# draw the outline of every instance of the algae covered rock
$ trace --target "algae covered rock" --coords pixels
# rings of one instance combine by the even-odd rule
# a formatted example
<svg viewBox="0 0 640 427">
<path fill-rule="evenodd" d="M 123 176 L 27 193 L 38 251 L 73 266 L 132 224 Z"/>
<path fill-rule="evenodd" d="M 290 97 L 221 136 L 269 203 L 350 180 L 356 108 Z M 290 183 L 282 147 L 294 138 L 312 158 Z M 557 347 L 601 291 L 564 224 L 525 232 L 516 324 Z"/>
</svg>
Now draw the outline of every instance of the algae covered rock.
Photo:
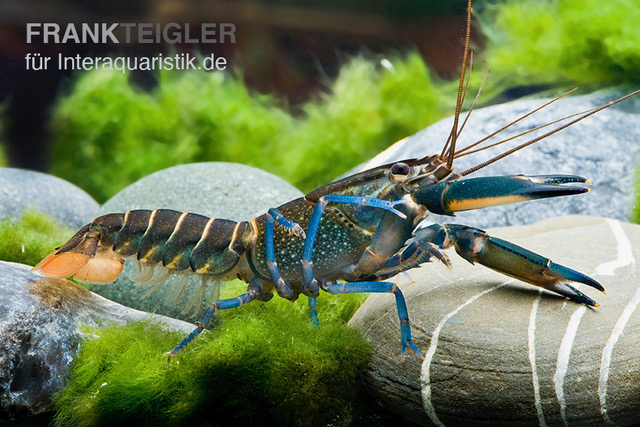
<svg viewBox="0 0 640 427">
<path fill-rule="evenodd" d="M 113 303 L 65 279 L 44 278 L 29 272 L 30 266 L 0 261 L 0 422 L 34 415 L 52 410 L 51 396 L 64 385 L 66 373 L 81 342 L 80 326 L 114 322 L 121 324 L 146 318 L 163 323 L 167 328 L 187 333 L 194 327 L 181 321 L 148 314 Z"/>
<path fill-rule="evenodd" d="M 99 205 L 95 200 L 80 188 L 62 179 L 49 175 L 37 172 L 13 168 L 0 168 L 0 218 L 6 218 L 19 219 L 26 210 L 37 210 L 55 218 L 61 224 L 73 228 L 78 228 L 90 221 L 98 214 Z"/>
<path fill-rule="evenodd" d="M 350 324 L 360 329 L 376 346 L 366 376 L 368 387 L 382 405 L 416 422 L 439 425 L 603 425 L 610 422 L 621 425 L 640 424 L 640 310 L 640 289 L 637 274 L 637 261 L 640 257 L 640 226 L 598 217 L 570 216 L 545 220 L 534 225 L 488 230 L 493 234 L 544 255 L 556 262 L 590 275 L 606 288 L 606 296 L 584 286 L 580 287 L 599 303 L 601 307 L 591 308 L 564 299 L 559 296 L 497 273 L 479 265 L 473 266 L 449 251 L 453 264 L 452 271 L 439 263 L 431 263 L 394 278 L 405 294 L 415 343 L 426 357 L 423 362 L 414 354 L 408 354 L 405 363 L 400 362 L 398 320 L 393 298 L 388 295 L 372 295 L 352 318 Z"/>
<path fill-rule="evenodd" d="M 470 175 L 469 177 L 523 174 L 527 175 L 560 174 L 581 175 L 592 183 L 592 190 L 588 195 L 540 200 L 534 203 L 514 204 L 456 213 L 457 221 L 480 228 L 530 224 L 542 219 L 572 214 L 583 214 L 606 217 L 629 221 L 633 200 L 633 181 L 635 166 L 640 149 L 640 127 L 637 122 L 640 111 L 640 97 L 635 96 L 596 114 L 545 139 L 512 154 Z M 456 145 L 461 148 L 492 134 L 516 119 L 545 104 L 551 99 L 524 99 L 474 110 Z M 563 98 L 517 123 L 504 132 L 486 142 L 482 146 L 510 137 L 572 114 L 605 104 L 628 93 L 620 90 L 604 90 L 590 94 Z M 400 141 L 357 169 L 362 170 L 395 161 L 440 153 L 450 133 L 453 120 L 450 116 L 411 136 Z M 456 171 L 460 172 L 486 161 L 514 146 L 552 129 L 555 125 L 527 135 L 511 143 L 456 159 L 453 164 Z M 431 220 L 439 222 L 451 222 L 450 218 L 433 215 Z"/>
<path fill-rule="evenodd" d="M 120 212 L 136 209 L 172 209 L 184 212 L 198 213 L 210 217 L 237 220 L 249 220 L 265 213 L 270 208 L 302 196 L 301 192 L 277 176 L 249 166 L 234 163 L 210 162 L 176 166 L 152 174 L 134 183 L 117 194 L 102 206 L 101 214 Z M 204 300 L 200 306 L 200 313 L 195 314 L 197 310 L 186 309 L 193 294 L 199 292 L 201 277 L 190 275 L 184 293 L 180 294 L 185 277 L 169 277 L 159 289 L 149 294 L 151 286 L 136 286 L 132 280 L 138 273 L 135 261 L 128 260 L 120 277 L 113 283 L 105 285 L 90 285 L 91 290 L 119 303 L 146 311 L 158 313 L 190 321 L 200 320 L 201 313 L 215 295 L 215 288 L 208 282 Z"/>
</svg>

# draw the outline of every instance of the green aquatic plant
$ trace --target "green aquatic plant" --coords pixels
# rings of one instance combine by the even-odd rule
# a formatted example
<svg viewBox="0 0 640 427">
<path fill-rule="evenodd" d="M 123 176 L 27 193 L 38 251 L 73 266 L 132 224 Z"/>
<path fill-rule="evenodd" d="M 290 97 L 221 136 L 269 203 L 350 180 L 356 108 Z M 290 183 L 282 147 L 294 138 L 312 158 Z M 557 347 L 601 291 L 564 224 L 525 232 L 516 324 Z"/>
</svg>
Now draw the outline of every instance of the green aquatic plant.
<svg viewBox="0 0 640 427">
<path fill-rule="evenodd" d="M 20 220 L 7 218 L 0 220 L 0 260 L 20 263 L 28 265 L 35 265 L 53 249 L 63 243 L 73 232 L 69 229 L 59 225 L 50 217 L 42 213 L 27 209 Z"/>
<path fill-rule="evenodd" d="M 59 101 L 53 122 L 56 138 L 54 152 L 53 173 L 82 187 L 100 201 L 104 201 L 127 185 L 153 172 L 176 164 L 203 161 L 228 161 L 244 163 L 272 172 L 306 191 L 327 183 L 338 175 L 366 160 L 397 140 L 413 133 L 441 117 L 445 110 L 441 95 L 419 55 L 415 53 L 387 59 L 391 67 L 383 67 L 357 56 L 344 65 L 327 94 L 302 106 L 303 115 L 295 116 L 281 108 L 277 97 L 249 92 L 242 80 L 221 72 L 189 71 L 161 71 L 157 89 L 146 92 L 131 85 L 122 74 L 97 69 L 79 76 L 70 95 Z"/>
<path fill-rule="evenodd" d="M 634 202 L 632 207 L 632 211 L 630 220 L 634 223 L 640 224 L 640 168 L 637 167 L 635 177 L 635 186 L 636 190 Z"/>
<path fill-rule="evenodd" d="M 88 329 L 87 335 L 93 337 L 84 342 L 73 364 L 67 385 L 56 397 L 57 413 L 56 418 L 58 425 L 104 425 L 116 423 L 143 425 L 239 425 L 250 423 L 265 425 L 346 425 L 357 390 L 356 378 L 368 361 L 370 346 L 357 331 L 346 326 L 346 320 L 362 301 L 362 297 L 324 295 L 317 301 L 322 325 L 314 329 L 309 319 L 306 304 L 301 301 L 294 304 L 279 298 L 267 303 L 255 303 L 220 313 L 220 323 L 202 335 L 176 357 L 168 361 L 165 352 L 182 338 L 182 333 L 168 332 L 146 322 Z M 239 291 L 238 286 L 232 286 L 231 292 Z"/>
<path fill-rule="evenodd" d="M 576 85 L 597 88 L 615 85 L 640 83 L 640 34 L 640 3 L 634 0 L 612 0 L 604 3 L 596 0 L 549 0 L 537 1 L 511 0 L 485 6 L 483 12 L 478 15 L 482 30 L 488 40 L 483 55 L 493 68 L 491 78 L 504 89 L 521 86 Z"/>
</svg>

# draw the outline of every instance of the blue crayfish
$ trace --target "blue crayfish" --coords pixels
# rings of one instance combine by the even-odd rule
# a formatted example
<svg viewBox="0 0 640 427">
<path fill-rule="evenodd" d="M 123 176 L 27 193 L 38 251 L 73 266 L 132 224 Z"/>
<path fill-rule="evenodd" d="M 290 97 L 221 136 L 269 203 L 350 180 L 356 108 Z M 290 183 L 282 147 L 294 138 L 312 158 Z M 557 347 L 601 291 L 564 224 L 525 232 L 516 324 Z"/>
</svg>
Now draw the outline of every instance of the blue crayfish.
<svg viewBox="0 0 640 427">
<path fill-rule="evenodd" d="M 462 106 L 468 52 L 470 12 L 467 21 L 467 36 L 453 127 L 450 137 L 441 154 L 398 162 L 364 171 L 324 186 L 250 221 L 238 222 L 163 209 L 139 210 L 103 215 L 82 228 L 66 243 L 45 258 L 33 269 L 49 276 L 70 277 L 86 282 L 105 283 L 115 280 L 122 270 L 125 257 L 134 257 L 145 266 L 162 266 L 170 272 L 186 271 L 200 275 L 206 280 L 224 281 L 237 277 L 249 283 L 246 294 L 213 302 L 195 330 L 169 352 L 174 356 L 204 329 L 215 311 L 237 307 L 255 300 L 269 301 L 275 289 L 279 296 L 294 301 L 302 294 L 309 298 L 311 318 L 317 324 L 316 299 L 321 289 L 330 293 L 376 292 L 394 294 L 400 322 L 402 358 L 407 346 L 422 356 L 412 339 L 407 309 L 401 290 L 386 279 L 435 259 L 451 265 L 443 250 L 453 246 L 458 254 L 471 263 L 478 263 L 505 274 L 560 294 L 578 303 L 597 306 L 596 302 L 569 284 L 577 282 L 605 291 L 600 284 L 587 276 L 509 242 L 490 236 L 482 230 L 462 225 L 439 224 L 418 228 L 429 212 L 450 215 L 455 212 L 535 199 L 588 192 L 587 180 L 578 176 L 559 175 L 529 176 L 516 175 L 462 179 L 467 175 L 511 153 L 558 131 L 638 92 L 586 112 L 573 120 L 469 170 L 456 174 L 452 161 L 462 150 L 456 151 L 458 120 Z"/>
</svg>

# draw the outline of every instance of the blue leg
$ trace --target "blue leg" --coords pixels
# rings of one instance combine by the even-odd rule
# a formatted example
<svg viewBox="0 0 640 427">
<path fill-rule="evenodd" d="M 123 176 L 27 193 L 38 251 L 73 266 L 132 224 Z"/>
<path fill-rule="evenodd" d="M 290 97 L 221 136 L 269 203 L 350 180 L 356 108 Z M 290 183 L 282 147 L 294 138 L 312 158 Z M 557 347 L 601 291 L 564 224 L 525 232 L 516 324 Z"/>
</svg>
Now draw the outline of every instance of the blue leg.
<svg viewBox="0 0 640 427">
<path fill-rule="evenodd" d="M 392 293 L 395 295 L 398 314 L 400 322 L 401 336 L 401 359 L 404 360 L 404 355 L 407 344 L 417 353 L 420 358 L 423 358 L 423 355 L 411 340 L 411 330 L 408 317 L 408 313 L 405 300 L 401 291 L 394 283 L 388 282 L 353 282 L 351 283 L 335 284 L 327 286 L 325 290 L 333 294 L 344 293 Z"/>
<path fill-rule="evenodd" d="M 427 262 L 430 262 L 433 257 L 444 263 L 447 267 L 451 268 L 451 263 L 448 257 L 434 244 L 430 242 L 413 241 L 409 245 L 405 247 L 403 251 L 396 254 L 388 260 L 386 264 L 372 275 L 363 280 L 385 280 L 402 272 L 419 266 Z"/>
<path fill-rule="evenodd" d="M 319 291 L 319 287 L 317 281 L 313 275 L 312 257 L 315 240 L 319 227 L 320 221 L 324 212 L 328 202 L 332 202 L 376 207 L 388 210 L 399 216 L 406 218 L 404 214 L 394 208 L 395 205 L 404 203 L 404 200 L 392 201 L 394 202 L 373 198 L 356 196 L 340 195 L 328 195 L 320 198 L 317 202 L 307 229 L 307 234 L 305 239 L 302 258 L 301 262 L 303 279 L 302 287 L 307 295 L 318 295 Z M 310 313 L 312 321 L 315 325 L 319 323 L 315 306 L 315 298 L 310 299 Z"/>
<path fill-rule="evenodd" d="M 313 276 L 312 259 L 314 245 L 320 222 L 328 202 L 333 202 L 376 207 L 385 209 L 403 218 L 407 216 L 393 207 L 396 205 L 405 203 L 405 200 L 390 201 L 367 197 L 343 195 L 328 195 L 320 198 L 317 202 L 307 229 L 307 234 L 305 239 L 301 263 L 303 276 L 303 289 L 318 293 L 318 286 L 317 282 Z"/>
<path fill-rule="evenodd" d="M 376 207 L 387 210 L 395 214 L 404 219 L 406 219 L 406 215 L 394 208 L 395 205 L 404 204 L 405 200 L 390 201 L 369 197 L 345 195 L 327 195 L 320 198 L 333 202 L 356 205 Z"/>
<path fill-rule="evenodd" d="M 267 264 L 273 283 L 275 284 L 278 295 L 286 299 L 295 299 L 294 291 L 292 286 L 284 281 L 278 270 L 275 258 L 274 237 L 274 226 L 276 221 L 280 224 L 298 234 L 304 237 L 304 232 L 299 225 L 283 217 L 281 213 L 276 209 L 270 209 L 266 216 L 266 227 L 265 244 Z"/>
<path fill-rule="evenodd" d="M 312 297 L 309 297 L 309 301 L 310 313 L 311 320 L 314 326 L 318 326 L 319 325 L 319 321 L 318 316 L 316 305 L 316 298 Z"/>
<path fill-rule="evenodd" d="M 302 261 L 303 287 L 305 295 L 309 296 L 310 306 L 310 314 L 312 321 L 315 325 L 319 324 L 316 307 L 315 297 L 319 294 L 319 285 L 313 276 L 312 265 L 312 258 L 313 248 L 321 219 L 328 202 L 332 202 L 376 207 L 388 210 L 405 219 L 406 215 L 394 208 L 395 205 L 404 204 L 405 200 L 390 201 L 367 197 L 344 195 L 328 195 L 320 198 L 315 207 L 306 234 L 298 224 L 285 218 L 277 209 L 270 209 L 267 214 L 267 226 L 265 240 L 267 265 L 279 295 L 285 298 L 292 297 L 293 293 L 292 287 L 283 280 L 277 268 L 274 245 L 274 226 L 276 222 L 300 236 L 305 238 Z"/>
<path fill-rule="evenodd" d="M 260 289 L 259 284 L 252 282 L 249 286 L 247 292 L 236 297 L 213 302 L 206 312 L 202 320 L 198 325 L 196 329 L 192 332 L 177 345 L 173 349 L 168 352 L 169 357 L 175 356 L 204 330 L 216 311 L 238 307 L 254 300 L 260 295 Z"/>
</svg>

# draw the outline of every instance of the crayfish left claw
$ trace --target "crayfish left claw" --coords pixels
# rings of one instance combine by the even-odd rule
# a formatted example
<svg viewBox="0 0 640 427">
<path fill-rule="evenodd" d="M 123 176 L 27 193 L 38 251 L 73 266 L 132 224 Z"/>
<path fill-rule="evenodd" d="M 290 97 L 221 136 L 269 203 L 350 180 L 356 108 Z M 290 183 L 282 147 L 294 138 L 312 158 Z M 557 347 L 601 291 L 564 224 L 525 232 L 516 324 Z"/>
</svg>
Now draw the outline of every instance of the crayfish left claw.
<svg viewBox="0 0 640 427">
<path fill-rule="evenodd" d="M 572 286 L 567 283 L 567 281 L 581 283 L 585 284 L 605 293 L 605 291 L 601 284 L 588 276 L 576 271 L 558 264 L 549 261 L 548 267 L 545 273 L 545 277 L 549 279 L 552 283 L 547 288 L 555 292 L 565 296 L 573 301 L 586 304 L 590 306 L 598 307 L 599 305 L 593 300 Z"/>
<path fill-rule="evenodd" d="M 477 262 L 496 271 L 565 296 L 575 302 L 582 303 L 595 307 L 599 306 L 596 302 L 575 288 L 571 286 L 566 282 L 581 283 L 592 287 L 604 293 L 604 288 L 595 280 L 579 272 L 564 266 L 554 263 L 547 258 L 507 241 L 489 235 L 484 231 L 470 227 L 452 224 L 448 224 L 443 226 L 459 255 L 472 263 Z"/>
</svg>

